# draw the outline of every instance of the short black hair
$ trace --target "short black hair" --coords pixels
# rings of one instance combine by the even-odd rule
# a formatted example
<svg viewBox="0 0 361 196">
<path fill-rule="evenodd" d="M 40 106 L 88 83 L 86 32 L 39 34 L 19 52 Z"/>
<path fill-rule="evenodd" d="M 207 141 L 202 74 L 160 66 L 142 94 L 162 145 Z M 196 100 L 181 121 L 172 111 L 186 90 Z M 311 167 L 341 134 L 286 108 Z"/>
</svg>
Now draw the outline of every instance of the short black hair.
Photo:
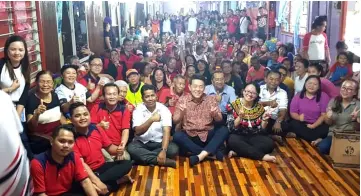
<svg viewBox="0 0 361 196">
<path fill-rule="evenodd" d="M 221 63 L 221 67 L 222 69 L 224 65 L 227 64 L 232 65 L 232 62 L 229 60 L 223 60 Z"/>
<path fill-rule="evenodd" d="M 214 75 L 217 74 L 225 74 L 220 70 L 216 70 L 212 75 L 212 81 L 214 79 Z"/>
<path fill-rule="evenodd" d="M 179 74 L 178 74 L 173 78 L 173 82 L 175 79 L 180 79 L 180 78 L 185 80 L 185 77 L 183 75 Z"/>
<path fill-rule="evenodd" d="M 259 57 L 256 55 L 255 55 L 251 57 L 251 62 L 253 60 L 257 60 L 258 63 L 259 61 Z"/>
<path fill-rule="evenodd" d="M 43 75 L 50 75 L 52 78 L 53 81 L 53 76 L 51 72 L 47 70 L 43 70 L 41 71 L 36 74 L 35 81 L 38 82 L 39 82 L 40 77 Z"/>
<path fill-rule="evenodd" d="M 282 69 L 286 71 L 286 74 L 288 72 L 287 68 L 284 66 L 279 66 L 278 70 Z"/>
<path fill-rule="evenodd" d="M 290 59 L 286 57 L 286 58 L 283 59 L 281 63 L 283 64 L 286 60 L 287 61 L 291 62 L 291 60 Z"/>
<path fill-rule="evenodd" d="M 338 41 L 336 44 L 336 49 L 341 49 L 348 48 L 347 44 L 343 41 Z"/>
<path fill-rule="evenodd" d="M 309 65 L 308 68 L 312 67 L 316 68 L 316 70 L 320 73 L 322 73 L 323 69 L 322 65 L 321 65 L 318 63 L 313 63 Z"/>
<path fill-rule="evenodd" d="M 309 61 L 307 59 L 301 58 L 298 62 L 302 63 L 306 69 L 307 67 L 308 69 L 309 63 Z"/>
<path fill-rule="evenodd" d="M 205 77 L 203 75 L 197 74 L 195 74 L 191 77 L 190 84 L 192 84 L 194 80 L 199 80 L 203 81 L 204 85 L 205 83 Z"/>
<path fill-rule="evenodd" d="M 74 65 L 64 65 L 62 66 L 60 72 L 62 76 L 63 74 L 67 69 L 71 68 L 75 70 L 76 72 L 78 70 L 78 66 Z"/>
<path fill-rule="evenodd" d="M 61 130 L 69 131 L 69 132 L 73 133 L 73 138 L 75 138 L 75 133 L 74 126 L 71 124 L 63 124 L 65 125 L 61 125 L 57 127 L 56 128 L 52 133 L 51 137 L 54 139 L 58 136 Z"/>
<path fill-rule="evenodd" d="M 266 76 L 267 78 L 270 74 L 275 73 L 273 74 L 278 74 L 279 76 L 280 77 L 281 77 L 281 73 L 277 70 L 271 69 L 271 70 L 267 72 Z"/>
<path fill-rule="evenodd" d="M 86 105 L 82 102 L 76 102 L 72 104 L 71 104 L 69 108 L 70 117 L 71 116 L 72 116 L 75 109 L 79 107 L 86 107 Z"/>
<path fill-rule="evenodd" d="M 106 88 L 111 87 L 116 87 L 117 91 L 118 89 L 118 95 L 120 91 L 118 86 L 114 83 L 108 83 L 104 85 L 102 89 L 102 94 L 104 97 L 106 90 Z"/>
<path fill-rule="evenodd" d="M 155 94 L 157 92 L 156 87 L 153 85 L 148 84 L 144 84 L 141 89 L 141 94 L 143 98 L 144 96 L 145 91 L 149 90 L 153 90 Z"/>
<path fill-rule="evenodd" d="M 91 64 L 91 62 L 95 59 L 99 58 L 101 61 L 101 57 L 97 55 L 91 55 L 88 60 L 88 63 Z"/>
<path fill-rule="evenodd" d="M 133 41 L 128 38 L 126 38 L 123 40 L 123 44 L 124 46 L 126 42 L 131 42 Z"/>
</svg>

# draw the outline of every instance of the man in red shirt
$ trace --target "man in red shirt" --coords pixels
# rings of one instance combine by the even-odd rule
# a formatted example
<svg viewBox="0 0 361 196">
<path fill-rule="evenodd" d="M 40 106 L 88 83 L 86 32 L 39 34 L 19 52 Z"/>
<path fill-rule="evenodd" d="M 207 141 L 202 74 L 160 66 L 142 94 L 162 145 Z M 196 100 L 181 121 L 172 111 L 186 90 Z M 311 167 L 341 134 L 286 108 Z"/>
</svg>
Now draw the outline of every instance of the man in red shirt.
<svg viewBox="0 0 361 196">
<path fill-rule="evenodd" d="M 188 94 L 184 92 L 185 86 L 185 80 L 184 76 L 180 75 L 176 75 L 174 78 L 172 85 L 170 89 L 166 89 L 162 91 L 161 92 L 159 98 L 159 102 L 165 104 L 163 105 L 167 106 L 171 113 L 173 114 L 175 110 L 175 106 L 180 96 L 181 97 L 183 95 Z"/>
<path fill-rule="evenodd" d="M 98 195 L 92 183 L 89 178 L 80 158 L 76 153 L 72 152 L 74 144 L 74 133 L 72 125 L 61 125 L 53 132 L 51 142 L 52 146 L 51 150 L 47 151 L 35 156 L 35 157 L 31 162 L 31 173 L 34 185 L 34 193 L 40 195 L 61 195 L 65 193 L 71 194 L 94 195 Z M 73 182 L 81 182 L 79 183 L 75 183 Z"/>
<path fill-rule="evenodd" d="M 239 17 L 233 14 L 233 10 L 231 9 L 229 9 L 228 12 L 227 26 L 227 30 L 229 34 L 229 37 L 233 40 L 236 35 L 236 31 L 238 27 L 239 19 Z"/>
<path fill-rule="evenodd" d="M 125 62 L 127 69 L 127 70 L 132 69 L 135 62 L 139 62 L 143 59 L 141 57 L 136 55 L 132 53 L 133 48 L 133 44 L 131 40 L 127 38 L 125 38 L 123 42 L 123 46 L 124 48 L 122 52 L 121 50 L 120 57 L 120 61 L 121 61 Z"/>
<path fill-rule="evenodd" d="M 101 127 L 105 130 L 107 135 L 113 144 L 123 149 L 123 154 L 118 158 L 122 160 L 130 160 L 130 156 L 125 149 L 129 136 L 129 132 L 131 117 L 131 113 L 127 108 L 125 104 L 121 104 L 118 100 L 119 93 L 119 89 L 117 85 L 113 83 L 107 83 L 103 88 L 104 102 L 95 105 L 91 111 L 91 122 Z"/>
<path fill-rule="evenodd" d="M 124 160 L 119 160 L 112 162 L 105 162 L 102 152 L 103 147 L 109 154 L 119 157 L 124 153 L 124 147 L 113 145 L 103 128 L 90 123 L 90 114 L 84 103 L 78 102 L 71 105 L 69 109 L 71 120 L 77 134 L 77 137 L 75 141 L 74 152 L 80 155 L 80 157 L 91 181 L 99 194 L 108 194 L 106 193 L 117 191 L 119 187 L 119 185 L 125 181 L 132 182 L 132 179 L 128 176 L 126 176 L 131 169 L 132 165 L 130 161 Z"/>
</svg>

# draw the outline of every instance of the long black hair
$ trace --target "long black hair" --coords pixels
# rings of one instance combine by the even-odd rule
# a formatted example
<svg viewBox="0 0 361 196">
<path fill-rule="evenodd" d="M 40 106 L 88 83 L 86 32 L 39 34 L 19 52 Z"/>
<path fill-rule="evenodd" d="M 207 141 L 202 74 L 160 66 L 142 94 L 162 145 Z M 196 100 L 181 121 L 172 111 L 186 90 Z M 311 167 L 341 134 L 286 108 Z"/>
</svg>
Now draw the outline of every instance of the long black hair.
<svg viewBox="0 0 361 196">
<path fill-rule="evenodd" d="M 306 85 L 307 81 L 313 78 L 317 79 L 318 81 L 319 87 L 316 93 L 316 102 L 319 102 L 320 100 L 322 91 L 321 86 L 321 82 L 320 77 L 315 75 L 310 75 L 312 76 L 308 76 L 308 77 L 305 81 L 304 86 L 300 94 L 300 98 L 303 99 L 305 95 L 306 91 Z"/>
<path fill-rule="evenodd" d="M 23 59 L 20 61 L 21 67 L 21 71 L 25 79 L 26 83 L 30 83 L 30 66 L 28 52 L 26 41 L 20 36 L 16 35 L 12 35 L 14 36 L 11 36 L 6 40 L 4 48 L 4 56 L 5 64 L 9 72 L 10 77 L 12 80 L 16 80 L 16 78 L 13 66 L 11 63 L 9 56 L 9 46 L 14 42 L 18 42 L 18 41 L 23 43 L 25 52 Z"/>
<path fill-rule="evenodd" d="M 341 95 L 337 95 L 339 96 L 336 96 L 334 102 L 335 102 L 333 107 L 330 109 L 334 112 L 338 113 L 342 113 L 342 99 Z M 357 80 L 351 79 L 347 79 L 341 84 L 344 84 L 346 82 L 353 82 L 355 84 L 355 88 L 356 92 L 353 98 L 356 98 L 357 99 L 359 88 L 359 82 L 355 81 Z"/>
<path fill-rule="evenodd" d="M 159 67 L 155 68 L 151 76 L 151 79 L 152 85 L 156 87 L 157 88 L 157 84 L 156 86 L 157 83 L 155 79 L 155 75 L 158 70 L 162 72 L 163 74 L 163 87 L 166 86 L 164 87 L 168 87 L 167 83 L 166 74 L 163 68 L 162 68 Z M 161 89 L 157 89 L 157 92 L 158 91 Z"/>
</svg>

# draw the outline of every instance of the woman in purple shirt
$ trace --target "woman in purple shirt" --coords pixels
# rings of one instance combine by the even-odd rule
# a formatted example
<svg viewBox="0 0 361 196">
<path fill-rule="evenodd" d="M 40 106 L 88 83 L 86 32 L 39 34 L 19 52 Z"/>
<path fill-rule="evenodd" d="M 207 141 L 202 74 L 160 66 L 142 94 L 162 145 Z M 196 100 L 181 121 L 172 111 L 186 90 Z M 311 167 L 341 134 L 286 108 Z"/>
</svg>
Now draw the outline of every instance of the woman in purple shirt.
<svg viewBox="0 0 361 196">
<path fill-rule="evenodd" d="M 324 122 L 324 117 L 329 100 L 328 95 L 321 90 L 321 82 L 319 76 L 312 75 L 307 78 L 304 85 L 303 90 L 299 93 L 295 95 L 291 102 L 290 108 L 290 112 L 292 120 L 290 124 L 291 128 L 295 134 L 290 134 L 299 137 L 309 142 L 311 142 L 319 138 L 325 138 L 328 133 L 328 126 Z"/>
</svg>

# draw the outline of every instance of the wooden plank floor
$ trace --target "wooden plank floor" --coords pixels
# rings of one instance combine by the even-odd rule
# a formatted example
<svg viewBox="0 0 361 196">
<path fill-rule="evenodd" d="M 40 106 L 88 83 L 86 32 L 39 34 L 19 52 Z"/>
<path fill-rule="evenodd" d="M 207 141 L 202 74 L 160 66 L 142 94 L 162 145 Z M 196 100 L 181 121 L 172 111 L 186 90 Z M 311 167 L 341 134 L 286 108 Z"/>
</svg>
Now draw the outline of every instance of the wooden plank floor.
<svg viewBox="0 0 361 196">
<path fill-rule="evenodd" d="M 307 196 L 312 195 L 359 195 L 360 191 L 360 175 L 359 170 L 343 169 L 333 169 L 328 162 L 323 159 L 314 148 L 307 143 L 307 142 L 295 139 L 287 139 L 287 143 L 284 147 L 278 146 L 273 153 L 277 158 L 277 163 L 275 164 L 242 158 L 225 158 L 224 162 L 214 161 L 206 161 L 193 168 L 189 168 L 189 158 L 177 157 L 177 169 L 161 167 L 136 166 L 132 170 L 130 174 L 136 181 L 133 185 L 124 185 L 114 196 L 151 196 L 155 195 L 164 196 L 224 196 L 257 195 L 263 196 L 270 195 L 303 195 Z"/>
</svg>

